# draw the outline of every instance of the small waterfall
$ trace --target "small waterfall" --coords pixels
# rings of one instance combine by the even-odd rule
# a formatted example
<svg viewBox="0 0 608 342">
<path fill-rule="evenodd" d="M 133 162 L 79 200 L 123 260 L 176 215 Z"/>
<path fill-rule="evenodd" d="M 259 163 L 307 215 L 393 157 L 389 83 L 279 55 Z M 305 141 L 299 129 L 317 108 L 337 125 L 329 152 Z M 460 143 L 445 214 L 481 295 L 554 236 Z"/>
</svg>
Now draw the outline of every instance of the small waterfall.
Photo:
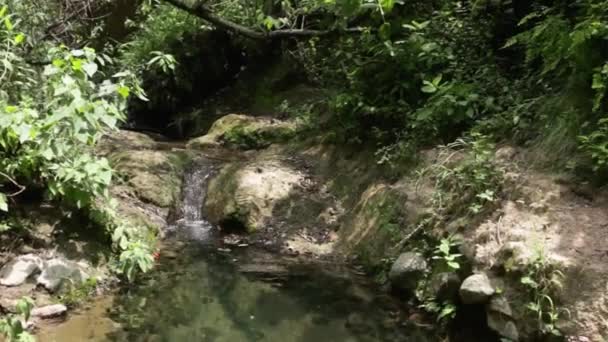
<svg viewBox="0 0 608 342">
<path fill-rule="evenodd" d="M 171 232 L 180 237 L 203 242 L 209 240 L 213 229 L 212 225 L 203 217 L 202 210 L 206 195 L 207 183 L 216 170 L 215 166 L 212 162 L 205 158 L 200 158 L 192 162 L 184 175 L 182 189 L 182 197 L 181 206 L 178 211 L 179 217 L 173 226 L 169 227 Z"/>
<path fill-rule="evenodd" d="M 194 162 L 184 176 L 182 194 L 182 219 L 190 222 L 202 220 L 202 209 L 205 198 L 206 184 L 212 173 L 212 168 L 203 161 L 199 160 Z"/>
</svg>

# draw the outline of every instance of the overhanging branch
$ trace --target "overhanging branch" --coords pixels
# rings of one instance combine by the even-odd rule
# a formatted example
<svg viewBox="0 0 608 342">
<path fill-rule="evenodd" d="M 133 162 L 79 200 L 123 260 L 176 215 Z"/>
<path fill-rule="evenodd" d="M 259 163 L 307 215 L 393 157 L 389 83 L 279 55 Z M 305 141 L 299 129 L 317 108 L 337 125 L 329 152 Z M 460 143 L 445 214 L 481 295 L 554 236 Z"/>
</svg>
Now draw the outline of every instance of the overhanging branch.
<svg viewBox="0 0 608 342">
<path fill-rule="evenodd" d="M 296 37 L 314 37 L 325 36 L 341 32 L 350 33 L 358 33 L 363 32 L 366 28 L 357 27 L 344 29 L 322 30 L 300 29 L 289 29 L 270 31 L 266 32 L 248 27 L 223 18 L 214 13 L 208 8 L 202 4 L 191 6 L 187 5 L 183 0 L 162 0 L 174 6 L 200 18 L 214 25 L 219 28 L 234 32 L 241 35 L 249 38 L 258 40 L 269 39 L 298 38 Z"/>
</svg>

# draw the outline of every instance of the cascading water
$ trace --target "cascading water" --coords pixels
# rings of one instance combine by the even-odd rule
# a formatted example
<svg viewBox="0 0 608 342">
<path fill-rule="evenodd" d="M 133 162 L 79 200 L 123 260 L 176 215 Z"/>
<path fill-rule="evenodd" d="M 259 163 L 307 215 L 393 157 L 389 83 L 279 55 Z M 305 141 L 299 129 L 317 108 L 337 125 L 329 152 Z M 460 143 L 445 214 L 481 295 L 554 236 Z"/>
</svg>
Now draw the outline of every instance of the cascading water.
<svg viewBox="0 0 608 342">
<path fill-rule="evenodd" d="M 208 159 L 201 157 L 193 162 L 184 175 L 181 204 L 178 211 L 179 217 L 169 228 L 168 231 L 181 238 L 203 242 L 209 242 L 211 236 L 213 232 L 213 226 L 203 217 L 202 208 L 205 200 L 207 183 L 216 170 L 216 166 Z"/>
</svg>

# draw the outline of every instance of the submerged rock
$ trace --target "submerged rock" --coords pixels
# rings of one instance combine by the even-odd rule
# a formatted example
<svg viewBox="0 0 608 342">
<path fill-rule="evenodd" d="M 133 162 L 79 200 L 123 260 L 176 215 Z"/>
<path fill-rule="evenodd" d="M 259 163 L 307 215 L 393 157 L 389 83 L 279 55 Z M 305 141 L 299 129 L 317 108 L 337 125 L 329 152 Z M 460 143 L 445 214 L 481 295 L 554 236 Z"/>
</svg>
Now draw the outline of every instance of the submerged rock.
<svg viewBox="0 0 608 342">
<path fill-rule="evenodd" d="M 232 147 L 247 149 L 254 149 L 266 147 L 273 143 L 280 142 L 292 137 L 296 133 L 297 126 L 294 122 L 284 121 L 266 117 L 256 117 L 238 114 L 229 114 L 217 120 L 206 135 L 190 140 L 187 145 L 188 148 L 196 149 L 201 148 L 216 147 L 224 145 Z"/>
<path fill-rule="evenodd" d="M 42 272 L 37 279 L 37 283 L 43 286 L 51 292 L 55 292 L 60 289 L 64 281 L 68 281 L 79 284 L 87 280 L 90 276 L 85 272 L 85 267 L 75 262 L 61 259 L 53 259 L 45 262 L 42 268 Z"/>
<path fill-rule="evenodd" d="M 389 274 L 389 278 L 393 287 L 404 290 L 411 291 L 415 290 L 419 281 L 427 270 L 427 263 L 424 257 L 418 253 L 410 252 L 402 253 L 391 267 Z"/>
<path fill-rule="evenodd" d="M 462 284 L 459 291 L 460 297 L 464 304 L 481 304 L 486 303 L 495 292 L 495 290 L 490 281 L 490 280 L 485 273 L 478 273 L 480 274 L 475 274 L 465 279 Z"/>
<path fill-rule="evenodd" d="M 28 255 L 23 255 L 16 258 L 4 266 L 0 271 L 0 285 L 7 286 L 18 286 L 22 284 L 33 274 L 39 271 L 42 264 L 42 260 L 39 257 L 32 254 L 26 254 Z"/>
<path fill-rule="evenodd" d="M 61 316 L 67 313 L 67 307 L 62 304 L 53 304 L 55 305 L 50 305 L 38 308 L 34 308 L 31 312 L 31 317 L 37 317 L 45 319 L 50 318 Z"/>
</svg>

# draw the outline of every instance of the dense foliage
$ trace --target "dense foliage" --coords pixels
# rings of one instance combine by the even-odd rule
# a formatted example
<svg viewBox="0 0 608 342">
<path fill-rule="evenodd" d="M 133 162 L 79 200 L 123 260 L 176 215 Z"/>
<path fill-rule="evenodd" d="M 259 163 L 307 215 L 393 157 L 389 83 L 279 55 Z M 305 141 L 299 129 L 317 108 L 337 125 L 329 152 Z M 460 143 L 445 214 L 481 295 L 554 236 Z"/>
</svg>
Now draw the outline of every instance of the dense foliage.
<svg viewBox="0 0 608 342">
<path fill-rule="evenodd" d="M 108 192 L 112 176 L 112 170 L 107 159 L 95 156 L 93 148 L 102 135 L 118 127 L 119 122 L 124 121 L 126 101 L 133 90 L 141 94 L 133 73 L 126 71 L 110 75 L 99 69 L 112 64 L 112 58 L 103 54 L 97 55 L 92 48 L 71 49 L 62 44 L 41 43 L 45 49 L 47 62 L 37 64 L 27 59 L 33 50 L 41 48 L 27 43 L 29 36 L 22 32 L 32 29 L 5 3 L 0 9 L 0 36 L 3 48 L 0 52 L 2 56 L 0 98 L 0 212 L 10 212 L 13 204 L 17 204 L 24 194 L 43 191 L 48 199 L 62 206 L 67 210 L 75 210 L 87 213 L 112 236 L 121 255 L 121 267 L 130 279 L 134 273 L 133 266 L 140 264 L 140 269 L 145 271 L 150 267 L 151 261 L 147 247 L 143 247 L 135 227 L 127 227 L 118 217 L 114 209 L 115 205 Z M 11 228 L 1 222 L 4 229 Z"/>
</svg>

